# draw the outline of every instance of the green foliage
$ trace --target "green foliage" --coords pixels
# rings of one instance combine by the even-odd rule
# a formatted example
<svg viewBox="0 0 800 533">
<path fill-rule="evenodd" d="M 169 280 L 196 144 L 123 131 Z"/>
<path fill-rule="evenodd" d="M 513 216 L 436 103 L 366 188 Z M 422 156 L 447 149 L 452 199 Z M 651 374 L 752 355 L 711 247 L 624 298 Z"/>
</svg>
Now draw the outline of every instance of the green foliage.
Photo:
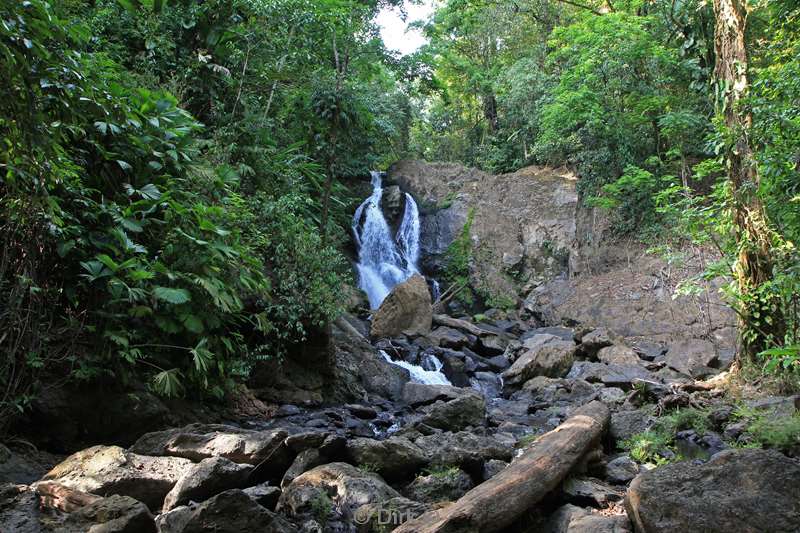
<svg viewBox="0 0 800 533">
<path fill-rule="evenodd" d="M 458 287 L 463 287 L 459 293 L 459 299 L 468 305 L 472 304 L 474 296 L 469 288 L 470 280 L 470 269 L 473 253 L 473 245 L 471 235 L 471 228 L 474 221 L 475 212 L 472 207 L 468 212 L 466 221 L 459 235 L 449 246 L 445 254 L 446 260 L 446 264 L 444 270 L 444 279 L 449 283 Z"/>
<path fill-rule="evenodd" d="M 650 463 L 658 465 L 666 464 L 672 460 L 681 460 L 680 455 L 676 453 L 675 440 L 676 434 L 680 431 L 691 429 L 695 430 L 698 434 L 702 434 L 709 430 L 708 412 L 692 408 L 678 409 L 657 419 L 656 423 L 649 429 L 622 442 L 622 448 L 626 450 L 635 461 L 642 463 Z"/>
<path fill-rule="evenodd" d="M 796 455 L 800 450 L 800 415 L 794 413 L 786 416 L 782 416 L 770 410 L 758 410 L 741 405 L 734 411 L 735 419 L 746 422 L 747 426 L 743 435 L 740 440 L 748 443 L 753 446 L 777 449 L 785 453 Z"/>
</svg>

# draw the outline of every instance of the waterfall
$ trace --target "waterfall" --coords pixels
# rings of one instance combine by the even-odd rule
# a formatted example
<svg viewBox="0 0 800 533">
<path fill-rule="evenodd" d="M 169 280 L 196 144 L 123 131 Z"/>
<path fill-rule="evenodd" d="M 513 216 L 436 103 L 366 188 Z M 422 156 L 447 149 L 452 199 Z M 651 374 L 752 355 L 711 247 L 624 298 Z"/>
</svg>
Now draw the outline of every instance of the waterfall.
<svg viewBox="0 0 800 533">
<path fill-rule="evenodd" d="M 372 193 L 356 210 L 352 224 L 354 239 L 358 249 L 358 262 L 356 266 L 359 280 L 359 286 L 367 295 L 372 309 L 377 309 L 394 286 L 406 280 L 418 271 L 417 263 L 419 256 L 420 224 L 418 208 L 410 194 L 405 195 L 405 208 L 403 217 L 395 239 L 381 209 L 381 199 L 383 191 L 381 173 L 374 170 L 371 174 Z"/>
<path fill-rule="evenodd" d="M 420 366 L 414 365 L 402 360 L 393 360 L 385 351 L 380 350 L 381 354 L 387 362 L 405 369 L 409 371 L 412 382 L 433 385 L 453 385 L 441 371 L 443 364 L 435 357 L 431 356 L 435 370 L 426 370 Z"/>
</svg>

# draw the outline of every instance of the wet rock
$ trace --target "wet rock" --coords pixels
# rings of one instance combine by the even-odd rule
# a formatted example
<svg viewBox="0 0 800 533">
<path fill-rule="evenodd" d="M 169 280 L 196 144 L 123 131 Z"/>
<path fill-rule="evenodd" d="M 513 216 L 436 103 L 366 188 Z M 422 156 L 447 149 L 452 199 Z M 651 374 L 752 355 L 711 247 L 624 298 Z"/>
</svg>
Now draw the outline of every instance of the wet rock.
<svg viewBox="0 0 800 533">
<path fill-rule="evenodd" d="M 0 482 L 6 482 L 18 484 L 29 484 L 40 479 L 44 474 L 60 461 L 59 457 L 44 452 L 25 449 L 11 449 L 0 443 Z"/>
<path fill-rule="evenodd" d="M 502 373 L 505 384 L 509 386 L 519 385 L 536 376 L 563 377 L 568 373 L 573 364 L 576 348 L 572 341 L 564 341 L 557 337 L 550 335 L 537 335 L 524 342 L 524 351 L 508 370 Z"/>
<path fill-rule="evenodd" d="M 454 501 L 462 496 L 473 487 L 473 483 L 469 475 L 458 468 L 455 467 L 441 470 L 415 478 L 405 489 L 405 493 L 411 500 L 427 503 L 435 503 L 445 501 Z"/>
<path fill-rule="evenodd" d="M 639 475 L 631 484 L 626 501 L 628 515 L 639 531 L 656 532 L 688 531 L 757 533 L 767 529 L 771 532 L 795 532 L 800 521 L 800 494 L 797 490 L 797 481 L 800 477 L 800 464 L 775 451 L 752 449 L 724 451 L 713 457 L 708 463 L 697 465 L 687 461 L 666 465 Z"/>
<path fill-rule="evenodd" d="M 9 531 L 17 533 L 41 533 L 45 531 L 41 523 L 41 510 L 37 494 L 27 486 L 21 485 L 0 483 L 0 525 L 3 531 Z"/>
<path fill-rule="evenodd" d="M 329 498 L 334 509 L 344 516 L 352 516 L 356 509 L 364 505 L 381 503 L 401 495 L 388 485 L 377 474 L 365 472 L 351 465 L 344 463 L 331 463 L 314 468 L 296 478 L 282 493 L 278 503 L 277 510 L 291 517 L 312 513 L 315 502 Z"/>
<path fill-rule="evenodd" d="M 484 464 L 482 475 L 482 480 L 484 481 L 489 479 L 500 472 L 508 466 L 508 462 L 496 459 L 491 459 Z"/>
<path fill-rule="evenodd" d="M 605 476 L 608 481 L 613 484 L 625 484 L 632 480 L 639 472 L 639 467 L 628 455 L 622 455 L 610 461 L 605 466 Z"/>
<path fill-rule="evenodd" d="M 488 399 L 498 397 L 502 389 L 502 381 L 497 374 L 490 372 L 476 372 L 474 378 L 471 382 L 471 385 Z"/>
<path fill-rule="evenodd" d="M 632 365 L 637 365 L 642 362 L 634 350 L 626 346 L 618 345 L 613 345 L 600 349 L 597 353 L 597 359 L 601 362 L 607 364 Z"/>
<path fill-rule="evenodd" d="M 366 438 L 353 439 L 347 443 L 347 454 L 350 460 L 360 465 L 375 469 L 384 479 L 393 480 L 411 477 L 428 462 L 425 452 L 421 448 L 404 437 L 391 437 L 382 441 Z"/>
<path fill-rule="evenodd" d="M 303 411 L 297 406 L 289 404 L 284 404 L 279 407 L 275 414 L 275 418 L 279 418 L 293 416 L 302 414 Z"/>
<path fill-rule="evenodd" d="M 349 411 L 355 416 L 361 419 L 366 420 L 371 420 L 377 418 L 377 411 L 373 408 L 368 406 L 357 404 L 348 404 L 343 407 Z"/>
<path fill-rule="evenodd" d="M 681 373 L 699 378 L 708 374 L 707 370 L 717 358 L 717 354 L 714 346 L 711 342 L 700 339 L 688 339 L 675 342 L 671 344 L 665 358 L 667 365 L 671 368 Z"/>
<path fill-rule="evenodd" d="M 628 411 L 620 411 L 612 413 L 609 429 L 609 436 L 616 442 L 618 446 L 625 440 L 630 439 L 633 435 L 644 432 L 654 424 L 655 418 L 648 413 L 642 410 L 630 410 Z"/>
<path fill-rule="evenodd" d="M 394 287 L 373 316 L 370 335 L 374 338 L 384 338 L 395 337 L 400 334 L 413 335 L 424 335 L 430 332 L 432 320 L 432 312 L 431 299 L 426 282 L 421 275 L 414 275 L 408 280 Z"/>
<path fill-rule="evenodd" d="M 503 354 L 509 344 L 510 340 L 506 335 L 485 335 L 478 338 L 479 345 L 476 350 L 487 356 L 491 357 Z"/>
<path fill-rule="evenodd" d="M 235 463 L 223 457 L 206 458 L 185 470 L 183 474 L 174 486 L 166 496 L 163 506 L 163 513 L 180 505 L 184 505 L 190 501 L 202 501 L 222 491 L 234 488 L 241 488 L 246 482 L 252 466 Z"/>
<path fill-rule="evenodd" d="M 561 507 L 552 515 L 543 529 L 543 533 L 628 533 L 632 531 L 629 520 L 624 516 L 610 516 L 597 514 L 573 505 L 568 504 Z"/>
<path fill-rule="evenodd" d="M 159 533 L 237 533 L 248 532 L 271 533 L 297 533 L 297 528 L 281 516 L 272 512 L 260 505 L 243 491 L 238 489 L 232 489 L 221 493 L 202 503 L 179 507 L 157 517 L 156 521 Z"/>
<path fill-rule="evenodd" d="M 269 510 L 274 511 L 281 493 L 281 489 L 268 483 L 263 483 L 258 485 L 244 489 L 243 492 L 259 504 Z"/>
<path fill-rule="evenodd" d="M 469 345 L 470 343 L 467 335 L 456 329 L 445 326 L 439 326 L 427 336 L 433 345 L 445 348 L 456 349 L 456 350 Z"/>
<path fill-rule="evenodd" d="M 136 454 L 115 446 L 94 446 L 71 455 L 45 475 L 43 480 L 56 481 L 70 488 L 102 496 L 117 494 L 131 497 L 145 503 L 151 510 L 159 509 L 166 495 L 192 464 L 188 459 L 174 457 L 151 457 Z"/>
<path fill-rule="evenodd" d="M 144 455 L 181 457 L 197 461 L 207 458 L 221 456 L 237 463 L 257 464 L 273 455 L 283 444 L 288 435 L 286 431 L 281 429 L 274 429 L 263 431 L 247 430 L 232 426 L 216 424 L 192 424 L 184 427 L 149 433 L 139 438 L 130 449 L 132 452 Z"/>
<path fill-rule="evenodd" d="M 452 355 L 444 355 L 442 358 L 443 364 L 442 371 L 452 384 L 457 387 L 465 387 L 469 386 L 469 378 L 467 372 L 467 366 L 464 359 L 456 357 Z"/>
</svg>

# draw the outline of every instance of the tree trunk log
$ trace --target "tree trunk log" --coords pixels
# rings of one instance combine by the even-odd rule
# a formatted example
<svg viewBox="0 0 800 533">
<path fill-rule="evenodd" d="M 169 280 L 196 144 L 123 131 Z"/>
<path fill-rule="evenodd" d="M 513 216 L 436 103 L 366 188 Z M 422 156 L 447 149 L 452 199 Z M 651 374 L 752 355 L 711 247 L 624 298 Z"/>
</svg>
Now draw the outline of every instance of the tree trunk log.
<svg viewBox="0 0 800 533">
<path fill-rule="evenodd" d="M 440 325 L 454 328 L 478 337 L 491 336 L 498 334 L 490 331 L 484 330 L 473 324 L 467 321 L 454 318 L 440 314 L 435 314 L 433 317 L 433 323 Z"/>
<path fill-rule="evenodd" d="M 471 490 L 461 498 L 447 507 L 427 513 L 394 529 L 394 533 L 487 533 L 501 530 L 511 524 L 555 488 L 586 453 L 592 450 L 601 437 L 610 419 L 609 409 L 601 402 L 593 401 L 577 410 L 575 414 L 555 429 L 539 437 L 524 453 L 498 474 Z"/>
</svg>

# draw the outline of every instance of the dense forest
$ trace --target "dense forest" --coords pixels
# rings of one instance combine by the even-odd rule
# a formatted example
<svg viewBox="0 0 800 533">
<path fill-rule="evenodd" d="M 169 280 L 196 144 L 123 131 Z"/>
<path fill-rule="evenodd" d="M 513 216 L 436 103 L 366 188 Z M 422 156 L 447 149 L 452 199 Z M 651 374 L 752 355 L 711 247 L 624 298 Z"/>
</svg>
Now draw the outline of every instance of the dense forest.
<svg viewBox="0 0 800 533">
<path fill-rule="evenodd" d="M 688 240 L 714 247 L 719 259 L 701 276 L 731 280 L 724 290 L 740 320 L 742 363 L 795 380 L 799 362 L 800 257 L 795 246 L 800 226 L 800 10 L 794 2 L 670 1 L 449 0 L 438 3 L 430 20 L 418 23 L 429 43 L 406 57 L 386 49 L 374 20 L 377 12 L 398 2 L 343 0 L 3 0 L 0 18 L 2 175 L 0 183 L 0 410 L 3 421 L 27 408 L 43 376 L 80 382 L 145 380 L 158 395 L 223 396 L 234 381 L 245 379 L 256 362 L 281 356 L 327 326 L 342 310 L 341 288 L 354 282 L 345 254 L 356 197 L 346 184 L 403 157 L 460 162 L 498 174 L 534 164 L 570 167 L 578 174 L 581 202 L 611 212 L 616 233 L 666 250 Z"/>
</svg>

